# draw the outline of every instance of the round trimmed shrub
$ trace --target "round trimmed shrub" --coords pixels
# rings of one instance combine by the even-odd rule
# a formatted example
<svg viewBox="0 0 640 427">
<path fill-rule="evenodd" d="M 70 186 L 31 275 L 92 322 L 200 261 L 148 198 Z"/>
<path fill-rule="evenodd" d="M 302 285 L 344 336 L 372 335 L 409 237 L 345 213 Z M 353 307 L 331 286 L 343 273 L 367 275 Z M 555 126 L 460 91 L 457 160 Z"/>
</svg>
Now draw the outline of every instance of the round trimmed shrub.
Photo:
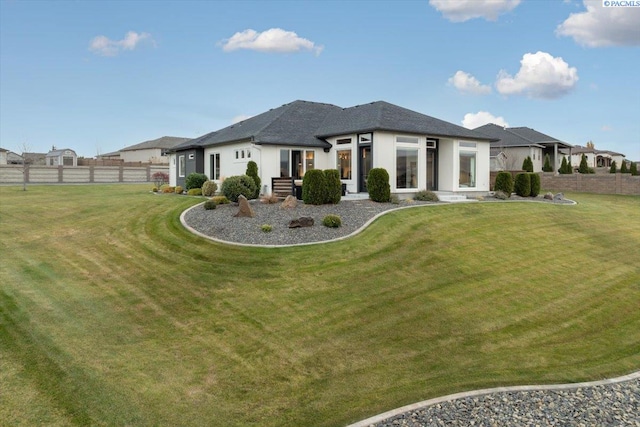
<svg viewBox="0 0 640 427">
<path fill-rule="evenodd" d="M 217 203 L 213 200 L 207 200 L 204 204 L 205 211 L 206 210 L 212 210 L 217 208 Z"/>
<path fill-rule="evenodd" d="M 192 173 L 187 176 L 185 180 L 185 184 L 187 191 L 194 188 L 201 189 L 203 185 L 208 179 L 206 175 L 202 173 Z"/>
<path fill-rule="evenodd" d="M 200 188 L 192 188 L 187 191 L 187 194 L 190 196 L 201 196 L 202 194 L 202 189 Z"/>
<path fill-rule="evenodd" d="M 531 181 L 529 173 L 518 173 L 515 178 L 514 189 L 517 195 L 523 197 L 529 197 L 531 190 Z"/>
<path fill-rule="evenodd" d="M 183 192 L 183 188 L 180 186 L 176 186 L 174 189 L 175 193 L 178 194 L 182 194 Z"/>
<path fill-rule="evenodd" d="M 336 169 L 328 169 L 324 171 L 326 186 L 326 196 L 325 203 L 336 204 L 340 202 L 342 194 L 342 183 L 340 179 L 339 171 Z"/>
<path fill-rule="evenodd" d="M 207 196 L 205 197 L 210 197 L 214 195 L 218 188 L 217 184 L 214 181 L 208 180 L 202 184 L 202 195 Z"/>
<path fill-rule="evenodd" d="M 261 230 L 266 233 L 271 232 L 273 228 L 272 225 L 268 224 L 264 224 L 261 226 Z"/>
<path fill-rule="evenodd" d="M 244 195 L 248 199 L 253 198 L 256 191 L 255 181 L 250 177 L 246 175 L 240 175 L 238 176 L 233 176 L 226 178 L 222 184 L 221 189 L 222 194 L 229 200 L 233 202 L 237 202 L 240 195 Z"/>
<path fill-rule="evenodd" d="M 330 215 L 326 215 L 323 219 L 323 225 L 326 227 L 333 228 L 337 228 L 341 226 L 342 225 L 340 216 L 332 214 L 328 214 Z"/>
<path fill-rule="evenodd" d="M 302 198 L 305 204 L 320 205 L 325 204 L 327 189 L 325 175 L 323 171 L 318 169 L 314 169 L 306 172 L 303 178 L 302 187 Z"/>
<path fill-rule="evenodd" d="M 378 202 L 389 202 L 391 199 L 389 179 L 389 173 L 383 168 L 375 168 L 371 169 L 367 178 L 367 189 L 371 200 Z"/>
<path fill-rule="evenodd" d="M 420 190 L 422 191 L 417 192 L 414 198 L 415 200 L 420 201 L 435 202 L 439 201 L 439 199 L 436 193 L 432 191 L 424 190 Z"/>
<path fill-rule="evenodd" d="M 256 185 L 256 190 L 252 198 L 258 198 L 260 194 L 261 186 L 261 180 L 258 174 L 258 167 L 256 161 L 249 161 L 247 164 L 246 175 L 252 178 Z"/>
<path fill-rule="evenodd" d="M 530 173 L 530 197 L 536 197 L 539 195 L 541 187 L 541 182 L 540 177 L 541 176 L 536 173 Z"/>
<path fill-rule="evenodd" d="M 497 174 L 494 186 L 494 191 L 501 191 L 507 194 L 509 197 L 513 191 L 514 185 L 512 176 L 510 172 L 502 171 Z"/>
</svg>

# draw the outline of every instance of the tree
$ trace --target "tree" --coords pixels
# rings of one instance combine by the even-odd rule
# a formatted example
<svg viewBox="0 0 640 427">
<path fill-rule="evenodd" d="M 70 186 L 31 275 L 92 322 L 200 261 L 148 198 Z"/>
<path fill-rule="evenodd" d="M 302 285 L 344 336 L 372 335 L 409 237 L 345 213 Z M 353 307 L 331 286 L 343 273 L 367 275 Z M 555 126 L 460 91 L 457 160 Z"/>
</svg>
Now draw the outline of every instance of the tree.
<svg viewBox="0 0 640 427">
<path fill-rule="evenodd" d="M 629 170 L 627 168 L 626 162 L 627 161 L 623 160 L 621 166 L 620 173 L 629 173 Z"/>
<path fill-rule="evenodd" d="M 30 164 L 32 163 L 32 159 L 26 155 L 30 150 L 29 145 L 24 141 L 20 146 L 21 156 L 22 160 L 22 165 L 21 169 L 23 177 L 23 191 L 27 191 L 27 180 L 28 182 Z"/>
<path fill-rule="evenodd" d="M 594 144 L 591 140 L 586 143 L 586 147 L 593 150 L 594 148 Z"/>
<path fill-rule="evenodd" d="M 578 171 L 579 171 L 580 174 L 588 174 L 589 172 L 589 168 L 587 162 L 587 158 L 585 154 L 582 154 L 581 160 Z"/>
<path fill-rule="evenodd" d="M 558 172 L 561 174 L 565 174 L 569 173 L 568 170 L 568 166 L 566 157 L 563 157 L 560 168 Z"/>
<path fill-rule="evenodd" d="M 526 156 L 528 157 L 523 161 L 522 170 L 523 170 L 527 172 L 533 172 L 533 164 L 532 160 L 530 156 Z"/>
<path fill-rule="evenodd" d="M 615 174 L 617 171 L 617 167 L 615 159 L 614 161 L 612 161 L 610 169 L 610 173 Z"/>
<path fill-rule="evenodd" d="M 566 173 L 569 174 L 573 174 L 573 167 L 571 163 L 571 159 L 569 158 L 567 165 Z"/>
<path fill-rule="evenodd" d="M 548 153 L 545 155 L 545 159 L 543 169 L 544 172 L 553 172 L 553 169 L 550 163 L 550 157 Z"/>
<path fill-rule="evenodd" d="M 632 161 L 631 163 L 630 170 L 631 175 L 636 176 L 640 175 L 639 174 L 636 163 Z"/>
</svg>

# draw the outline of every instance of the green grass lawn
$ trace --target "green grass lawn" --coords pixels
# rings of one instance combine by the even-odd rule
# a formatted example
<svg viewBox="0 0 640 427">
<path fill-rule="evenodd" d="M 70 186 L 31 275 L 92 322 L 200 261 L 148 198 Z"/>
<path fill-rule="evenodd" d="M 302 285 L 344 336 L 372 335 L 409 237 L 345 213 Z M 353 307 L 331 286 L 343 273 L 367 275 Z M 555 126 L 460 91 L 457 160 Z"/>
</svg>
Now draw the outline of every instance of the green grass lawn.
<svg viewBox="0 0 640 427">
<path fill-rule="evenodd" d="M 621 375 L 640 369 L 640 197 L 573 194 L 578 206 L 519 203 L 462 204 L 404 210 L 385 215 L 363 233 L 346 241 L 298 248 L 264 249 L 219 245 L 189 234 L 179 224 L 179 214 L 198 199 L 148 193 L 149 186 L 108 185 L 100 186 L 32 186 L 24 193 L 17 187 L 0 187 L 0 425 L 182 425 L 341 426 L 408 403 L 460 391 L 503 385 L 576 382 Z"/>
</svg>

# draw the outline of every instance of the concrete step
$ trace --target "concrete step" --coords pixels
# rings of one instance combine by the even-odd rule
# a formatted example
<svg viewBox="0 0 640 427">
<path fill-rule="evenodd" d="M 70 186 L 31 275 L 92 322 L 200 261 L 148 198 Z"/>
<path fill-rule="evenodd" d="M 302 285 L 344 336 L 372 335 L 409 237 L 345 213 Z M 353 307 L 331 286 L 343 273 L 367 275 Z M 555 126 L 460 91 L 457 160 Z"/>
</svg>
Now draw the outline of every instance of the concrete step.
<svg viewBox="0 0 640 427">
<path fill-rule="evenodd" d="M 465 196 L 463 195 L 451 194 L 445 194 L 437 193 L 438 197 L 441 202 L 456 203 L 465 202 L 469 202 L 478 201 L 474 199 L 469 199 Z"/>
</svg>

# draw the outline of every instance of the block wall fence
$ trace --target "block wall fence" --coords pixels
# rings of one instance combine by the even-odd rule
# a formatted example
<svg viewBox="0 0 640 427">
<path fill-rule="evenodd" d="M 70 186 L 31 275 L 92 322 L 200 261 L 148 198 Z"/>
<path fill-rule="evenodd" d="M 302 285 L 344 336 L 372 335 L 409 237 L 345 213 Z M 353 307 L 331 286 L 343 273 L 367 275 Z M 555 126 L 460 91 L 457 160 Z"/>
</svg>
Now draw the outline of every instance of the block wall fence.
<svg viewBox="0 0 640 427">
<path fill-rule="evenodd" d="M 558 192 L 580 192 L 602 194 L 609 194 L 632 195 L 640 196 L 640 176 L 633 176 L 630 174 L 582 174 L 576 173 L 568 175 L 557 175 L 551 172 L 543 172 L 539 174 L 541 178 L 541 187 L 543 191 Z M 491 172 L 491 188 L 493 189 L 497 172 Z M 511 171 L 513 176 L 522 171 Z"/>
<path fill-rule="evenodd" d="M 53 184 L 106 183 L 143 183 L 152 182 L 151 176 L 157 172 L 169 173 L 169 167 L 164 165 L 151 165 L 139 167 L 113 166 L 80 166 L 76 167 L 64 166 L 50 166 L 30 165 L 27 170 L 27 183 L 34 184 Z M 23 184 L 23 165 L 0 165 L 0 184 Z"/>
</svg>

